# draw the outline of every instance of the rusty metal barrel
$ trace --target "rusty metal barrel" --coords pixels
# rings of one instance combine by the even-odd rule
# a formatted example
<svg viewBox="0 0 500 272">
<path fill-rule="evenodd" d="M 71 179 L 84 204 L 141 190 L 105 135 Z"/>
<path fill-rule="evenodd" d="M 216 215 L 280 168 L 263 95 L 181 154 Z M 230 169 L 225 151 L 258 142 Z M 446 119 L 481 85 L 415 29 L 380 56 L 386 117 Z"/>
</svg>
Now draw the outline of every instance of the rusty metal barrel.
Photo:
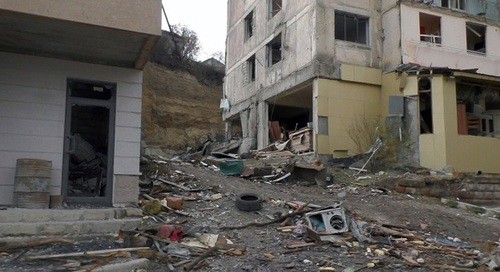
<svg viewBox="0 0 500 272">
<path fill-rule="evenodd" d="M 51 177 L 52 162 L 51 161 L 36 159 L 28 159 L 24 158 L 17 160 L 14 190 L 14 206 L 20 208 L 42 209 L 49 208 L 50 198 L 49 188 Z"/>
</svg>

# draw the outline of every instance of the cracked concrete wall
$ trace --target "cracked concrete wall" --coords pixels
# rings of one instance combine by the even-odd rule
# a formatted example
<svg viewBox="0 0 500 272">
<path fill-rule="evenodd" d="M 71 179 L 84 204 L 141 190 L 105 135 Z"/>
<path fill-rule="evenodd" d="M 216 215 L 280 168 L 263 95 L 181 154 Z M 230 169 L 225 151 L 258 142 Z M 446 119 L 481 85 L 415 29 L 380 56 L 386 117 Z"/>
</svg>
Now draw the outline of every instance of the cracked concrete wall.
<svg viewBox="0 0 500 272">
<path fill-rule="evenodd" d="M 312 21 L 314 11 L 313 6 L 314 1 L 284 2 L 283 10 L 273 17 L 268 19 L 267 0 L 243 1 L 229 0 L 229 12 L 227 42 L 227 67 L 224 88 L 224 92 L 232 108 L 230 112 L 225 114 L 226 118 L 235 114 L 249 106 L 248 99 L 258 96 L 259 90 L 267 88 L 311 63 L 312 59 L 312 36 L 305 33 L 311 33 L 313 28 Z M 282 60 L 271 67 L 267 67 L 266 52 L 266 45 L 280 33 L 282 37 Z M 254 27 L 253 36 L 245 40 L 245 34 L 244 19 L 250 12 L 254 12 Z M 255 54 L 256 75 L 254 82 L 249 82 L 248 77 L 247 60 Z M 238 103 L 244 106 L 238 107 Z"/>
<path fill-rule="evenodd" d="M 382 2 L 381 13 L 382 19 L 382 23 L 381 38 L 382 42 L 383 56 L 382 63 L 383 71 L 391 71 L 395 69 L 398 65 L 402 63 L 402 59 L 401 54 L 402 54 L 401 43 L 401 18 L 400 5 L 398 0 L 386 0 Z"/>
<path fill-rule="evenodd" d="M 341 0 L 336 1 L 322 0 L 317 0 L 316 14 L 315 45 L 316 51 L 315 60 L 324 66 L 333 63 L 345 63 L 376 68 L 381 68 L 382 60 L 382 43 L 381 36 L 382 22 L 380 14 L 382 0 L 361 0 L 357 1 Z M 341 11 L 364 16 L 369 18 L 368 45 L 335 39 L 335 11 Z M 328 70 L 321 69 L 321 76 L 329 77 Z"/>
<path fill-rule="evenodd" d="M 404 2 L 401 6 L 401 31 L 402 57 L 403 63 L 417 63 L 424 66 L 443 67 L 448 67 L 458 69 L 463 69 L 478 68 L 478 72 L 484 74 L 500 76 L 500 30 L 500 26 L 492 22 L 486 22 L 484 17 L 468 15 L 460 12 L 438 7 L 429 7 L 425 5 L 408 2 Z M 440 17 L 442 43 L 439 45 L 420 41 L 419 13 L 429 14 Z M 466 46 L 466 22 L 470 22 L 486 26 L 486 54 L 472 52 L 468 52 Z"/>
<path fill-rule="evenodd" d="M 377 0 L 347 1 L 310 0 L 304 1 L 284 1 L 282 10 L 270 19 L 267 9 L 268 0 L 228 0 L 227 67 L 224 88 L 224 95 L 229 100 L 230 110 L 223 113 L 224 120 L 241 113 L 242 125 L 249 122 L 248 109 L 275 97 L 291 91 L 300 85 L 309 84 L 317 77 L 335 79 L 341 79 L 340 63 L 346 63 L 377 68 L 381 68 L 382 62 L 381 54 L 382 48 L 382 42 L 380 33 L 382 20 L 380 15 L 381 1 Z M 365 45 L 344 41 L 336 40 L 334 30 L 335 9 L 365 16 L 369 18 L 369 43 Z M 282 61 L 267 68 L 266 53 L 266 45 L 280 33 L 282 37 Z M 267 120 L 263 119 L 264 109 L 268 107 L 260 106 L 259 111 L 259 118 L 257 122 L 259 142 L 258 146 L 262 146 L 266 142 L 267 128 Z M 245 39 L 245 19 L 252 11 L 254 21 L 253 36 Z M 248 80 L 247 60 L 255 55 L 255 81 Z M 245 143 L 246 147 L 254 143 Z"/>
</svg>

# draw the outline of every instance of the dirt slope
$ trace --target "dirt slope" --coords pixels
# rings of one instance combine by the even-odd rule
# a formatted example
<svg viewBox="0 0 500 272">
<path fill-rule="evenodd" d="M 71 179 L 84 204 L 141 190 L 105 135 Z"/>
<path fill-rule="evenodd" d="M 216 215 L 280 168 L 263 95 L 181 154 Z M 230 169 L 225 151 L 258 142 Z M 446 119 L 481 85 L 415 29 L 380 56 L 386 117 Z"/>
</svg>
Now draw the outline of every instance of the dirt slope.
<svg viewBox="0 0 500 272">
<path fill-rule="evenodd" d="M 207 86 L 200 83 L 195 77 L 184 71 L 173 71 L 156 64 L 148 63 L 144 70 L 144 76 L 142 114 L 142 138 L 148 146 L 157 146 L 172 149 L 182 149 L 188 146 L 195 146 L 197 142 L 211 134 L 222 135 L 224 130 L 219 104 L 222 97 L 222 86 Z"/>
</svg>

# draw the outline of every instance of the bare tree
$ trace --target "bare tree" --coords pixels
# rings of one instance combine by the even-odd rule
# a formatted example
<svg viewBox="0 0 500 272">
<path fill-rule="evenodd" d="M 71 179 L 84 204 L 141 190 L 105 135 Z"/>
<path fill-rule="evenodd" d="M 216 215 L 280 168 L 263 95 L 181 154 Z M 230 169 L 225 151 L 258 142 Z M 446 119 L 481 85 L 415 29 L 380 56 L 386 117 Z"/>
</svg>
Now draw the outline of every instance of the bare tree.
<svg viewBox="0 0 500 272">
<path fill-rule="evenodd" d="M 215 52 L 210 56 L 217 60 L 223 63 L 225 63 L 225 56 L 224 52 L 220 51 L 216 51 L 218 52 Z"/>
<path fill-rule="evenodd" d="M 172 31 L 176 34 L 180 36 L 184 39 L 184 42 L 180 43 L 178 49 L 181 60 L 194 60 L 199 53 L 201 46 L 196 32 L 195 32 L 184 25 L 177 24 L 172 26 Z"/>
</svg>

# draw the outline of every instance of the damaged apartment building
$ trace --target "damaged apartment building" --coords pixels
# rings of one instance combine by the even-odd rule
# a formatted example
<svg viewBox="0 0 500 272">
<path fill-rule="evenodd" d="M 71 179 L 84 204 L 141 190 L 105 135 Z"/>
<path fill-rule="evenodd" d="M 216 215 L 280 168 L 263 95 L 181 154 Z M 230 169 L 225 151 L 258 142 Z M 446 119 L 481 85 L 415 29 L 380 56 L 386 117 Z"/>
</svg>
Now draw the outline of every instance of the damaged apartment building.
<svg viewBox="0 0 500 272">
<path fill-rule="evenodd" d="M 276 126 L 283 136 L 306 127 L 311 129 L 313 151 L 321 157 L 343 157 L 357 154 L 356 146 L 349 134 L 349 128 L 361 118 L 381 120 L 396 127 L 398 132 L 409 140 L 406 162 L 438 170 L 444 169 L 453 171 L 499 173 L 500 133 L 500 1 L 482 0 L 423 0 L 419 1 L 391 0 L 316 0 L 300 1 L 278 0 L 228 0 L 227 62 L 224 90 L 223 116 L 228 133 L 234 124 L 241 122 L 243 141 L 240 152 L 264 147 L 276 140 Z"/>
</svg>

